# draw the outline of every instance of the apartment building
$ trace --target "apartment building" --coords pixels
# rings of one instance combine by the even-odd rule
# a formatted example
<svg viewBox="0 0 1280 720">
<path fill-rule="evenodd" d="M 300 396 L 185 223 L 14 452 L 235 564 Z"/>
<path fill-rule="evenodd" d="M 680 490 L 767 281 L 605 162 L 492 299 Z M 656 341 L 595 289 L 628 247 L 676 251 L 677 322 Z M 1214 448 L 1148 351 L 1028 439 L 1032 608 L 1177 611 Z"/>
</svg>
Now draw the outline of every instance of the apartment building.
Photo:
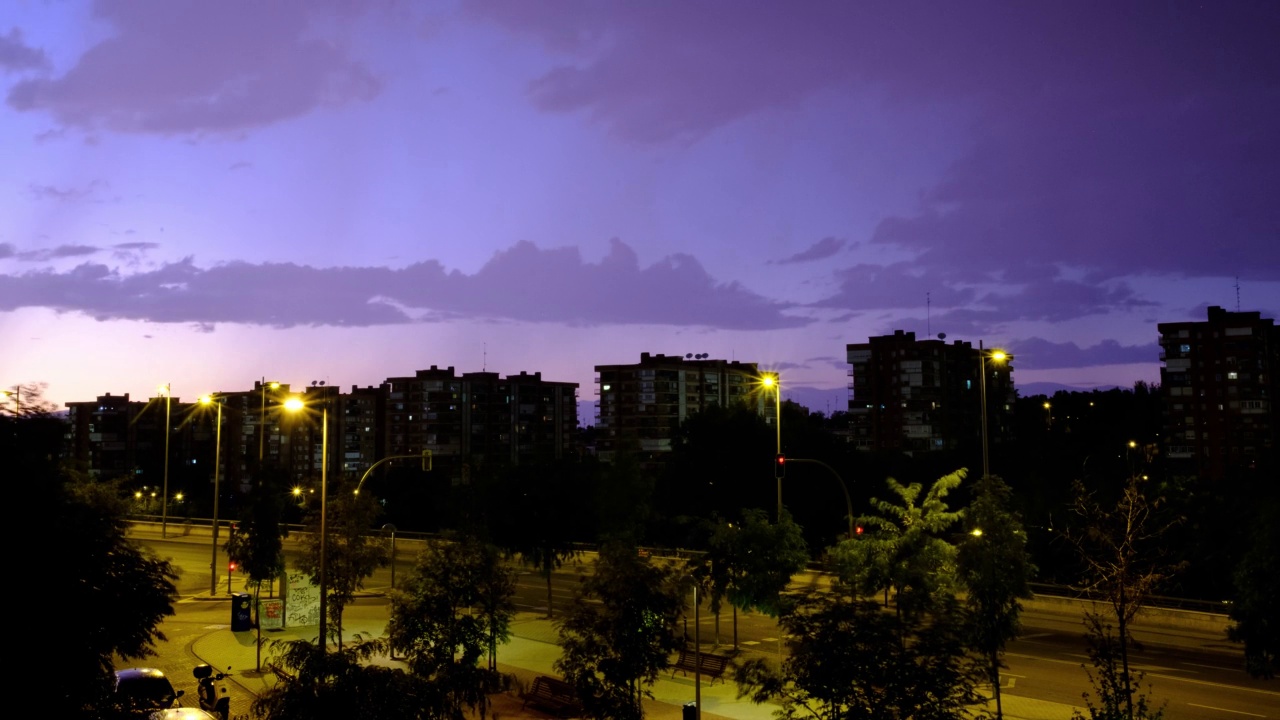
<svg viewBox="0 0 1280 720">
<path fill-rule="evenodd" d="M 659 354 L 641 353 L 640 363 L 624 365 L 600 365 L 595 367 L 598 397 L 596 422 L 598 455 L 602 461 L 611 462 L 620 450 L 638 452 L 643 462 L 660 460 L 663 455 L 672 451 L 675 437 L 681 422 L 691 415 L 712 405 L 747 404 L 773 423 L 775 404 L 773 396 L 761 390 L 762 374 L 755 363 L 709 359 L 704 355 L 671 356 Z"/>
<path fill-rule="evenodd" d="M 1162 323 L 1158 325 L 1161 350 L 1161 390 L 1165 403 L 1165 435 L 1162 448 L 1172 472 L 1220 480 L 1242 472 L 1274 472 L 1277 441 L 1276 374 L 1280 367 L 1280 334 L 1272 318 L 1262 318 L 1260 312 L 1231 312 L 1217 306 L 1210 306 L 1206 321 Z"/>
<path fill-rule="evenodd" d="M 852 396 L 849 402 L 851 440 L 857 448 L 870 451 L 930 452 L 939 451 L 981 452 L 982 368 L 986 370 L 985 386 L 989 445 L 993 448 L 1010 441 L 1016 395 L 1012 378 L 1012 357 L 993 359 L 989 349 L 975 348 L 968 342 L 931 339 L 917 340 L 915 333 L 896 330 L 893 334 L 870 338 L 865 343 L 847 344 L 847 360 L 850 366 Z"/>
<path fill-rule="evenodd" d="M 540 373 L 502 376 L 486 371 L 457 374 L 453 367 L 441 368 L 434 365 L 411 376 L 389 378 L 385 381 L 386 399 L 385 421 L 387 452 L 392 455 L 416 455 L 427 449 L 433 454 L 433 471 L 446 474 L 455 481 L 465 481 L 472 467 L 480 463 L 518 464 L 536 459 L 559 459 L 572 453 L 577 422 L 577 384 L 543 380 Z"/>
</svg>

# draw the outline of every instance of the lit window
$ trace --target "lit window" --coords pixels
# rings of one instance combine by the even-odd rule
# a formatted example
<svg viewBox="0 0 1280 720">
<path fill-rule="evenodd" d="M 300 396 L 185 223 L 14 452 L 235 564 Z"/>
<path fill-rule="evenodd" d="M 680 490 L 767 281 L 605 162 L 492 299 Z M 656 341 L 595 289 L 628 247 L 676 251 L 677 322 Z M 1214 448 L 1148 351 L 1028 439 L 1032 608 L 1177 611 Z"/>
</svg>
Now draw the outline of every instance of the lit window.
<svg viewBox="0 0 1280 720">
<path fill-rule="evenodd" d="M 1238 375 L 1236 371 L 1232 371 L 1227 373 L 1227 378 L 1230 380 L 1234 380 L 1238 379 Z"/>
</svg>

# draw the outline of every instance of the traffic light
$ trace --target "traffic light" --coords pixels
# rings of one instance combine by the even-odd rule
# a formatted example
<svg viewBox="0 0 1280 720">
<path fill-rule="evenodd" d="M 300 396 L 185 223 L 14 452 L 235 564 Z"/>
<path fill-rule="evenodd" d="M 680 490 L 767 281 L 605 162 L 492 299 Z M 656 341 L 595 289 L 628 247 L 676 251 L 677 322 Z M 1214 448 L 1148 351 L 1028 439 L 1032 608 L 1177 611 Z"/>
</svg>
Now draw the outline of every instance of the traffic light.
<svg viewBox="0 0 1280 720">
<path fill-rule="evenodd" d="M 775 478 L 780 479 L 785 478 L 786 470 L 786 459 L 784 454 L 777 454 L 775 457 L 774 467 L 775 471 Z"/>
<path fill-rule="evenodd" d="M 432 450 L 422 450 L 422 468 L 423 472 L 432 470 Z"/>
<path fill-rule="evenodd" d="M 231 563 L 230 561 L 228 566 L 229 572 L 233 573 L 236 569 L 236 564 L 233 560 Z"/>
<path fill-rule="evenodd" d="M 864 531 L 864 529 L 861 525 L 857 525 L 855 529 L 855 534 L 858 535 L 862 535 Z"/>
</svg>

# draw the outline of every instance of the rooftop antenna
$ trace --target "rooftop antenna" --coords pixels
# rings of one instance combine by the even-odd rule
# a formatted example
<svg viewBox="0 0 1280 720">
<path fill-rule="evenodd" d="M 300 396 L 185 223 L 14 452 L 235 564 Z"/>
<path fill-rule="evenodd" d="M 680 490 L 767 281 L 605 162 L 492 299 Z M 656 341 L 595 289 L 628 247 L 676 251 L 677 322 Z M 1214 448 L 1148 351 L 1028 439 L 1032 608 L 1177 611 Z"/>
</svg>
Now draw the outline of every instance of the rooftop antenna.
<svg viewBox="0 0 1280 720">
<path fill-rule="evenodd" d="M 931 327 L 931 293 L 927 291 L 926 294 L 927 318 L 927 329 L 926 336 L 932 336 Z"/>
<path fill-rule="evenodd" d="M 1240 285 L 1238 276 L 1236 276 L 1234 285 L 1235 289 L 1236 297 L 1236 313 L 1240 312 Z"/>
<path fill-rule="evenodd" d="M 482 372 L 487 371 L 487 342 L 483 343 L 482 368 Z"/>
</svg>

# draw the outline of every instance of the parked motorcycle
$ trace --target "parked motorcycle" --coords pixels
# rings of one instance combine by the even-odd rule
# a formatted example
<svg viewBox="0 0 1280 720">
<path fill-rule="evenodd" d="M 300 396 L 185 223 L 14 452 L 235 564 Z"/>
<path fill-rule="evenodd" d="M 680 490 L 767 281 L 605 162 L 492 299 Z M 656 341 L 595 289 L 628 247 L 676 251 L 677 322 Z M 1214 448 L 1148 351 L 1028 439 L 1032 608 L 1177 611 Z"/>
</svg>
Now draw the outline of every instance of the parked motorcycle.
<svg viewBox="0 0 1280 720">
<path fill-rule="evenodd" d="M 222 720 L 230 720 L 228 690 L 224 681 L 230 674 L 230 666 L 227 673 L 214 671 L 209 664 L 200 664 L 193 669 L 193 675 L 198 680 L 197 694 L 200 708 L 215 715 Z"/>
</svg>

